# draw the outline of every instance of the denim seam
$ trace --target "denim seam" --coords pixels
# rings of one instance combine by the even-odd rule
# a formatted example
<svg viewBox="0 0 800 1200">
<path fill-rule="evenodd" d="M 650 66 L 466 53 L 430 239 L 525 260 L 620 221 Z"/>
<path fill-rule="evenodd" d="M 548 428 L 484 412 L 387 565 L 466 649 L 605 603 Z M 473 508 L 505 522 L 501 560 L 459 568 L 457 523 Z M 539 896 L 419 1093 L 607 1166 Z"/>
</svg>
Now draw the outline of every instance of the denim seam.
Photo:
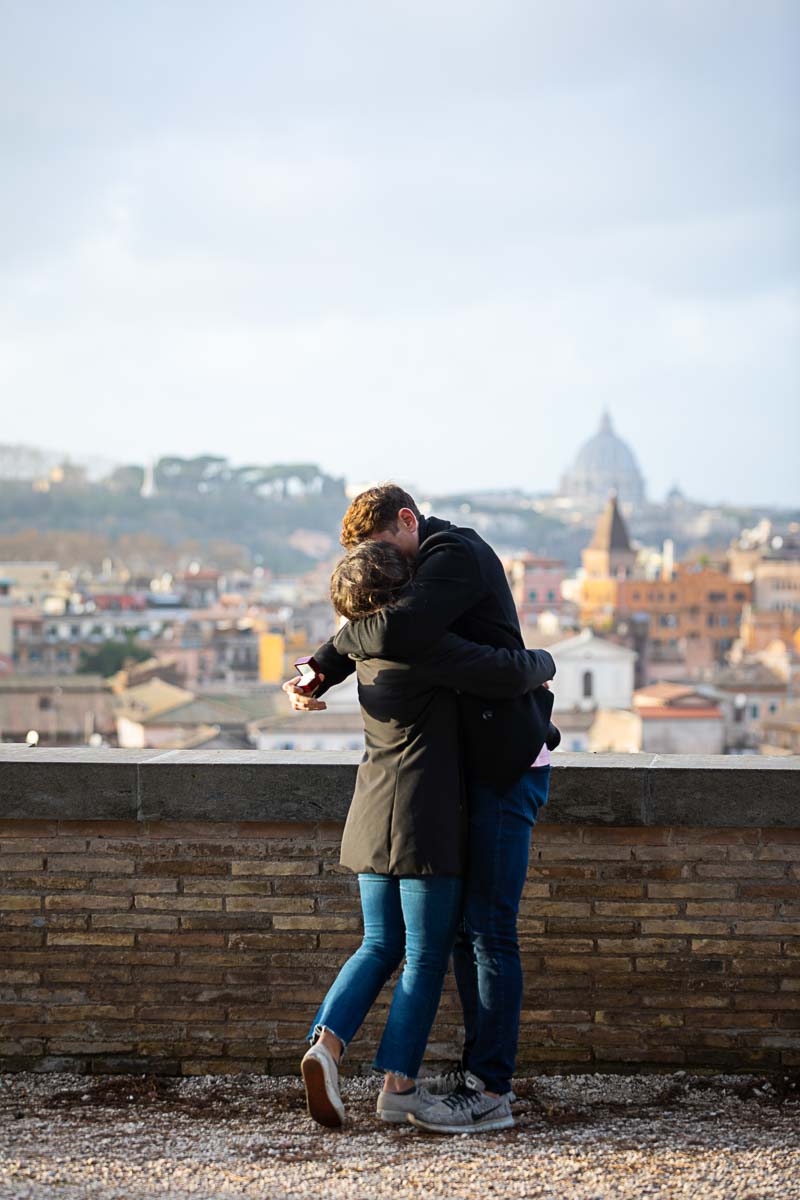
<svg viewBox="0 0 800 1200">
<path fill-rule="evenodd" d="M 408 931 L 406 935 L 406 959 L 402 973 L 395 986 L 387 1019 L 374 1060 L 375 1068 L 392 1072 L 412 1080 L 416 1079 L 428 1035 L 417 1038 L 408 1038 L 408 1044 L 399 1044 L 393 1025 L 398 1016 L 397 1002 L 405 982 L 413 977 L 423 981 L 434 977 L 438 980 L 437 995 L 427 1022 L 427 1035 L 432 1027 L 441 996 L 442 986 L 452 948 L 462 887 L 460 879 L 454 879 L 448 888 L 449 904 L 453 905 L 450 926 L 447 931 L 447 953 L 433 966 L 425 966 L 420 951 L 412 946 L 412 953 L 409 960 Z M 417 1061 L 415 1073 L 381 1065 L 387 1042 L 395 1045 L 395 1049 L 390 1049 L 392 1055 L 396 1052 L 405 1054 L 405 1062 Z M 404 908 L 404 888 L 401 880 L 400 890 L 401 908 Z M 420 880 L 408 880 L 408 887 L 412 889 Z M 424 987 L 425 992 L 430 991 L 430 981 Z M 426 1022 L 421 1021 L 417 1024 L 424 1026 Z"/>
<path fill-rule="evenodd" d="M 397 1069 L 396 1067 L 382 1066 L 376 1059 L 371 1069 L 377 1073 L 388 1073 L 400 1076 L 413 1082 L 416 1082 L 416 1075 L 409 1075 L 406 1071 Z"/>
<path fill-rule="evenodd" d="M 493 881 L 498 877 L 500 847 L 502 840 L 506 815 L 505 808 L 501 804 L 499 818 L 493 851 Z M 507 997 L 507 980 L 505 971 L 499 971 L 497 976 L 499 987 L 499 1011 L 505 1014 Z M 488 924 L 490 936 L 496 947 L 497 942 L 496 910 L 494 905 L 490 905 L 489 912 L 489 920 Z M 487 1085 L 487 1080 L 482 1081 Z"/>
</svg>

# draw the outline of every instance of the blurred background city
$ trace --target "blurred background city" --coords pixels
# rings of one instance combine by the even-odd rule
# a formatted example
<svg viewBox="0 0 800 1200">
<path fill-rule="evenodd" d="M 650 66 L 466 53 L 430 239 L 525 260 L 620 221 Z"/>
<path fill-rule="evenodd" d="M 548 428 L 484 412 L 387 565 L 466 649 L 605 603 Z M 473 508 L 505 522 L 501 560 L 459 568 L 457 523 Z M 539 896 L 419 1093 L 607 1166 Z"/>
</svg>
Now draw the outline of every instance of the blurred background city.
<svg viewBox="0 0 800 1200">
<path fill-rule="evenodd" d="M 311 653 L 336 627 L 328 592 L 342 512 L 362 486 L 328 475 L 312 463 L 234 467 L 224 457 L 162 458 L 151 464 L 120 466 L 93 479 L 87 467 L 65 459 L 50 466 L 46 453 L 5 446 L 0 461 L 0 736 L 7 741 L 37 740 L 40 745 L 113 745 L 132 748 L 358 749 L 363 743 L 354 679 L 331 692 L 326 713 L 292 714 L 280 689 L 297 657 Z M 636 455 L 605 412 L 595 433 L 578 446 L 553 494 L 510 489 L 452 494 L 417 493 L 423 510 L 477 529 L 497 548 L 505 564 L 527 646 L 549 648 L 557 661 L 556 716 L 566 750 L 785 754 L 800 751 L 800 509 L 712 506 L 673 487 L 662 500 L 651 500 Z"/>
<path fill-rule="evenodd" d="M 557 661 L 556 712 L 564 750 L 787 754 L 800 752 L 800 326 L 797 121 L 800 8 L 791 2 L 588 0 L 409 3 L 164 4 L 0 0 L 3 185 L 0 200 L 0 742 L 170 748 L 355 749 L 363 743 L 353 682 L 333 691 L 327 713 L 293 715 L 279 686 L 335 627 L 327 591 L 343 510 L 363 486 L 391 479 L 405 485 L 426 511 L 478 530 L 502 555 L 528 646 L 548 646 Z"/>
</svg>

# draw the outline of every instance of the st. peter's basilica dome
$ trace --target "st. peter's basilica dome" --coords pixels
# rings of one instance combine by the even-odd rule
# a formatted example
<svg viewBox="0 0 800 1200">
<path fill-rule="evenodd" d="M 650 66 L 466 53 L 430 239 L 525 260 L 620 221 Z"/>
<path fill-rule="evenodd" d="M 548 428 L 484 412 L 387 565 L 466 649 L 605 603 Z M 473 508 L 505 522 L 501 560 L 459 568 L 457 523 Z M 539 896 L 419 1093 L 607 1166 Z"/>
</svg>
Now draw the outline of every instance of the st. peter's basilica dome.
<svg viewBox="0 0 800 1200">
<path fill-rule="evenodd" d="M 615 491 L 621 503 L 636 505 L 645 500 L 645 485 L 635 457 L 628 445 L 614 433 L 609 415 L 606 411 L 602 418 L 599 431 L 582 446 L 573 465 L 563 476 L 560 489 L 561 495 L 576 499 L 592 499 L 603 503 L 608 497 L 610 492 Z"/>
</svg>

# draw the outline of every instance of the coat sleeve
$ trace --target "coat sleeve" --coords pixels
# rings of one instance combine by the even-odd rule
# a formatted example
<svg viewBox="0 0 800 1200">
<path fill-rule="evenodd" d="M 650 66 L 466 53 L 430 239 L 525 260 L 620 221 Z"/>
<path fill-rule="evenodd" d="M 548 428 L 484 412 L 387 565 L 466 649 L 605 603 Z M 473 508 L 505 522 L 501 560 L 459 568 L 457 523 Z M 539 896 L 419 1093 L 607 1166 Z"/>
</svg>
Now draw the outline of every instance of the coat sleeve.
<svg viewBox="0 0 800 1200">
<path fill-rule="evenodd" d="M 478 645 L 449 632 L 411 663 L 413 667 L 423 672 L 435 684 L 482 697 L 498 699 L 513 698 L 534 690 L 555 676 L 556 670 L 552 656 L 545 650 L 509 649 Z"/>
<path fill-rule="evenodd" d="M 347 653 L 338 652 L 332 637 L 314 652 L 314 656 L 325 679 L 316 692 L 314 697 L 319 698 L 323 695 L 332 687 L 342 682 L 352 674 L 356 666 L 355 661 L 348 657 Z"/>
<path fill-rule="evenodd" d="M 480 566 L 473 550 L 460 539 L 435 538 L 435 545 L 421 549 L 414 580 L 399 595 L 395 603 L 370 616 L 344 626 L 334 637 L 335 648 L 341 653 L 353 653 L 360 657 L 374 657 L 410 661 L 433 645 L 463 613 L 475 605 L 485 592 Z"/>
</svg>

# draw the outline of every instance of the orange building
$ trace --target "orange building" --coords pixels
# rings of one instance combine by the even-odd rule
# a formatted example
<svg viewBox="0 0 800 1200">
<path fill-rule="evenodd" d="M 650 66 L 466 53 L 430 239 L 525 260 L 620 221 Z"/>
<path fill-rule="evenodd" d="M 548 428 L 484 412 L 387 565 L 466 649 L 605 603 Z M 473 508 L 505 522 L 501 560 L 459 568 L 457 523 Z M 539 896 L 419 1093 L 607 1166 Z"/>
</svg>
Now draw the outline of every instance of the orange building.
<svg viewBox="0 0 800 1200">
<path fill-rule="evenodd" d="M 633 579 L 617 581 L 617 617 L 648 618 L 650 661 L 684 660 L 691 669 L 722 661 L 738 636 L 744 607 L 751 600 L 752 584 L 733 579 L 723 572 L 708 567 L 677 565 L 672 573 L 672 578 L 655 580 Z"/>
</svg>

